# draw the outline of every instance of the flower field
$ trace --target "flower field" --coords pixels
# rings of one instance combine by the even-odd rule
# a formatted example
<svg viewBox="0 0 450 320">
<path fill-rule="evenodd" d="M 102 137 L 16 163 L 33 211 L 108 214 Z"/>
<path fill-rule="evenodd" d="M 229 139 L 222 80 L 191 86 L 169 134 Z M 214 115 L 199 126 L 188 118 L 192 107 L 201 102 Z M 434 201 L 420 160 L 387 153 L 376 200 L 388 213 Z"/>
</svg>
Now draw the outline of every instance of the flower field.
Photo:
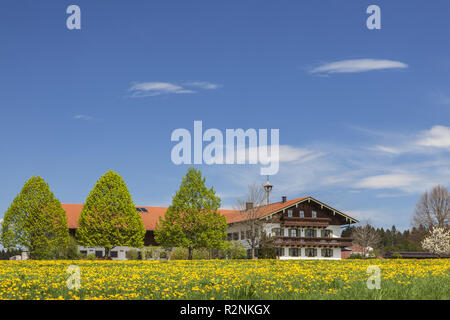
<svg viewBox="0 0 450 320">
<path fill-rule="evenodd" d="M 168 261 L 10 261 L 0 261 L 0 299 L 450 299 L 450 259 L 432 260 L 346 260 L 336 261 L 224 260 Z M 366 269 L 371 265 L 379 266 L 381 273 L 380 289 L 368 289 L 366 282 L 370 275 Z M 66 271 L 71 264 L 80 267 L 80 289 L 69 289 L 67 283 L 71 274 Z"/>
</svg>

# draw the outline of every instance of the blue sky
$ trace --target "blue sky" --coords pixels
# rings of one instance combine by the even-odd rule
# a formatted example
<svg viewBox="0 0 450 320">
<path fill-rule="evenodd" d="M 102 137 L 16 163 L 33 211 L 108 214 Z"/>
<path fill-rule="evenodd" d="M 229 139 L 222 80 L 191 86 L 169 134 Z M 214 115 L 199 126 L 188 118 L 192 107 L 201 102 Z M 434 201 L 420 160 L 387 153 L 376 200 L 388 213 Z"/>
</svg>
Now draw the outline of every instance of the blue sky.
<svg viewBox="0 0 450 320">
<path fill-rule="evenodd" d="M 177 128 L 193 129 L 193 120 L 202 120 L 204 128 L 257 128 L 280 128 L 281 161 L 279 173 L 272 177 L 274 202 L 286 194 L 289 198 L 311 195 L 336 208 L 362 219 L 369 219 L 378 226 L 408 228 L 416 201 L 422 192 L 438 183 L 449 187 L 450 177 L 450 19 L 449 1 L 434 1 L 432 5 L 416 1 L 206 1 L 14 1 L 0 2 L 0 105 L 2 112 L 0 119 L 1 146 L 0 169 L 0 218 L 27 179 L 33 175 L 41 175 L 62 202 L 82 203 L 100 175 L 111 168 L 118 171 L 126 181 L 136 203 L 142 205 L 167 206 L 188 166 L 175 166 L 170 159 L 172 131 Z M 259 173 L 259 166 L 239 165 L 199 165 L 209 185 L 214 185 L 225 207 L 232 207 L 245 192 L 247 184 L 266 180 Z M 82 30 L 67 30 L 65 10 L 72 3 L 81 7 Z M 381 30 L 367 30 L 365 9 L 373 3 L 381 7 Z"/>
</svg>

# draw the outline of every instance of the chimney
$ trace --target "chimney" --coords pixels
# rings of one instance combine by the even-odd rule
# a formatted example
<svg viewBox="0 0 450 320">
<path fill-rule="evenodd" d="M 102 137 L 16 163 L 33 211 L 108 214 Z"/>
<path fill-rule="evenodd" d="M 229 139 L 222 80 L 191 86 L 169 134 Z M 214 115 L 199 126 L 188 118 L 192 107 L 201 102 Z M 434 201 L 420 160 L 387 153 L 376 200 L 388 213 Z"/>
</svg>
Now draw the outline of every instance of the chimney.
<svg viewBox="0 0 450 320">
<path fill-rule="evenodd" d="M 286 200 L 286 196 L 282 196 L 282 203 L 285 203 L 287 199 Z"/>
<path fill-rule="evenodd" d="M 254 209 L 253 208 L 253 202 L 246 202 L 246 211 Z"/>
</svg>

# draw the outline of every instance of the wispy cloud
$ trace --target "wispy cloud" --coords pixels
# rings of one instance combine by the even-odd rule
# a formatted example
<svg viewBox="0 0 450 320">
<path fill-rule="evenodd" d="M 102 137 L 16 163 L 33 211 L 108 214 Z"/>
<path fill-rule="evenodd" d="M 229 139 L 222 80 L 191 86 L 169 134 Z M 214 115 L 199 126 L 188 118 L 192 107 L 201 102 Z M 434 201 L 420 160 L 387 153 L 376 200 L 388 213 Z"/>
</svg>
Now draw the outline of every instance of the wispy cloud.
<svg viewBox="0 0 450 320">
<path fill-rule="evenodd" d="M 427 130 L 422 131 L 416 134 L 393 137 L 388 138 L 390 141 L 395 140 L 390 146 L 382 145 L 377 145 L 370 148 L 372 150 L 393 155 L 399 155 L 407 153 L 423 154 L 427 154 L 435 152 L 447 151 L 450 150 L 450 127 L 436 125 Z"/>
<path fill-rule="evenodd" d="M 164 95 L 173 94 L 189 94 L 196 93 L 195 89 L 209 90 L 216 89 L 220 87 L 220 85 L 207 82 L 186 82 L 182 84 L 179 84 L 167 82 L 142 82 L 138 83 L 134 83 L 127 91 L 131 92 L 131 97 L 143 97 Z"/>
<path fill-rule="evenodd" d="M 354 73 L 371 71 L 375 70 L 392 69 L 403 69 L 409 66 L 403 62 L 390 60 L 370 59 L 355 59 L 353 60 L 345 60 L 337 61 L 321 65 L 311 70 L 311 73 L 325 74 L 340 73 Z"/>
<path fill-rule="evenodd" d="M 82 114 L 78 114 L 73 116 L 73 119 L 80 120 L 84 120 L 89 121 L 95 119 L 91 116 L 90 116 Z"/>
<path fill-rule="evenodd" d="M 381 145 L 377 145 L 375 146 L 370 148 L 371 150 L 378 151 L 394 155 L 397 155 L 402 153 L 402 150 L 396 147 L 390 147 Z"/>
<path fill-rule="evenodd" d="M 307 195 L 313 195 L 330 199 L 332 204 L 358 219 L 371 218 L 376 224 L 387 226 L 394 224 L 405 228 L 409 226 L 412 207 L 421 193 L 437 184 L 449 186 L 450 176 L 450 158 L 441 155 L 448 150 L 444 149 L 439 152 L 427 152 L 402 154 L 401 143 L 409 142 L 413 147 L 422 138 L 428 137 L 427 133 L 432 132 L 431 129 L 410 134 L 390 132 L 385 134 L 381 132 L 374 134 L 370 131 L 357 130 L 362 134 L 367 134 L 381 146 L 381 142 L 392 139 L 399 144 L 387 149 L 370 147 L 364 138 L 360 145 L 319 141 L 302 146 L 291 145 L 280 145 L 280 166 L 278 174 L 269 178 L 275 187 L 270 197 L 278 200 L 283 194 L 291 198 Z M 205 166 L 205 175 L 210 176 L 221 177 L 220 181 L 224 205 L 230 207 L 240 195 L 245 192 L 248 182 L 257 180 L 264 183 L 264 177 L 259 177 L 259 166 L 242 165 L 244 166 Z M 412 199 L 404 206 L 391 206 L 393 198 Z M 429 147 L 415 146 L 415 148 L 429 149 Z M 358 197 L 351 196 L 358 192 Z"/>
<path fill-rule="evenodd" d="M 414 183 L 418 183 L 421 179 L 416 176 L 412 174 L 405 173 L 403 174 L 387 174 L 371 176 L 363 179 L 356 183 L 355 186 L 357 188 L 380 189 L 396 189 L 401 188 L 408 187 Z"/>
<path fill-rule="evenodd" d="M 208 90 L 218 89 L 219 88 L 223 86 L 221 85 L 203 81 L 195 81 L 193 82 L 185 82 L 183 85 L 187 87 L 193 87 Z"/>
<path fill-rule="evenodd" d="M 421 146 L 437 148 L 442 148 L 450 150 L 450 127 L 447 127 L 438 125 L 433 127 L 430 130 L 422 132 L 421 137 L 416 142 L 417 145 Z"/>
<path fill-rule="evenodd" d="M 408 154 L 404 156 L 401 146 L 370 148 L 364 144 L 359 146 L 330 143 L 320 141 L 304 146 L 280 145 L 280 169 L 277 175 L 272 178 L 277 186 L 277 192 L 289 195 L 308 194 L 312 192 L 321 192 L 328 190 L 351 192 L 360 192 L 372 194 L 372 198 L 401 197 L 419 194 L 437 184 L 447 185 L 450 180 L 450 159 L 443 157 L 437 152 L 425 152 Z M 231 185 L 239 186 L 244 188 L 248 181 L 253 181 L 258 174 L 259 167 L 242 166 L 231 166 L 221 169 Z M 403 136 L 405 141 L 410 141 L 413 146 L 418 139 L 428 137 L 425 133 L 434 131 L 427 130 L 423 132 L 410 135 L 396 133 L 391 134 L 397 138 Z M 373 136 L 380 140 L 388 139 L 391 135 L 386 136 L 380 134 Z M 387 151 L 390 157 L 384 156 Z M 292 194 L 294 190 L 296 194 Z"/>
</svg>

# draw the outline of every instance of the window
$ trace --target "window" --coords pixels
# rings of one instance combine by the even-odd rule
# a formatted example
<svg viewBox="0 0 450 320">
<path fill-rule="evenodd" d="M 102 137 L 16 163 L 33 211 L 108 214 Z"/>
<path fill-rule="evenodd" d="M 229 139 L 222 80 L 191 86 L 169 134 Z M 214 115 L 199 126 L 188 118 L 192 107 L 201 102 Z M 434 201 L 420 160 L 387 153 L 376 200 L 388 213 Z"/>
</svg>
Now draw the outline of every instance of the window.
<svg viewBox="0 0 450 320">
<path fill-rule="evenodd" d="M 332 230 L 324 229 L 322 230 L 321 231 L 321 237 L 332 237 Z"/>
<path fill-rule="evenodd" d="M 245 238 L 245 232 L 243 231 L 241 231 L 241 240 L 244 240 Z"/>
<path fill-rule="evenodd" d="M 239 240 L 239 233 L 238 232 L 234 232 L 233 235 L 233 240 Z"/>
<path fill-rule="evenodd" d="M 317 212 L 316 211 L 312 211 L 312 218 L 317 218 Z"/>
<path fill-rule="evenodd" d="M 279 256 L 284 256 L 284 248 L 276 248 L 276 255 Z"/>
<path fill-rule="evenodd" d="M 95 256 L 99 258 L 99 257 L 103 257 L 103 251 L 99 250 L 96 250 L 95 252 Z"/>
<path fill-rule="evenodd" d="M 296 257 L 300 256 L 299 255 L 298 252 L 299 251 L 298 248 L 289 248 L 289 256 Z"/>
<path fill-rule="evenodd" d="M 232 240 L 232 235 L 233 234 L 229 233 L 227 235 L 227 240 L 230 241 Z"/>
<path fill-rule="evenodd" d="M 87 250 L 80 250 L 80 253 L 84 255 L 87 254 Z"/>
<path fill-rule="evenodd" d="M 304 217 L 304 212 L 305 211 L 301 210 L 299 212 L 300 217 Z"/>
<path fill-rule="evenodd" d="M 320 250 L 322 251 L 321 253 L 323 257 L 332 257 L 333 255 L 333 250 L 331 249 L 324 249 Z"/>
<path fill-rule="evenodd" d="M 293 217 L 293 210 L 289 209 L 291 210 L 288 210 L 288 217 Z"/>
<path fill-rule="evenodd" d="M 116 251 L 111 251 L 111 253 L 110 254 L 112 258 L 117 258 L 118 256 L 118 252 Z"/>
<path fill-rule="evenodd" d="M 275 236 L 280 236 L 282 235 L 281 232 L 282 229 L 280 228 L 273 228 L 272 230 L 272 234 Z"/>
<path fill-rule="evenodd" d="M 288 233 L 289 237 L 295 237 L 299 236 L 297 234 L 297 229 L 288 229 Z"/>
<path fill-rule="evenodd" d="M 313 248 L 306 248 L 305 251 L 305 255 L 308 257 L 316 257 L 317 255 L 317 249 Z"/>
<path fill-rule="evenodd" d="M 316 237 L 316 230 L 314 229 L 306 229 L 305 232 L 305 237 Z"/>
</svg>

